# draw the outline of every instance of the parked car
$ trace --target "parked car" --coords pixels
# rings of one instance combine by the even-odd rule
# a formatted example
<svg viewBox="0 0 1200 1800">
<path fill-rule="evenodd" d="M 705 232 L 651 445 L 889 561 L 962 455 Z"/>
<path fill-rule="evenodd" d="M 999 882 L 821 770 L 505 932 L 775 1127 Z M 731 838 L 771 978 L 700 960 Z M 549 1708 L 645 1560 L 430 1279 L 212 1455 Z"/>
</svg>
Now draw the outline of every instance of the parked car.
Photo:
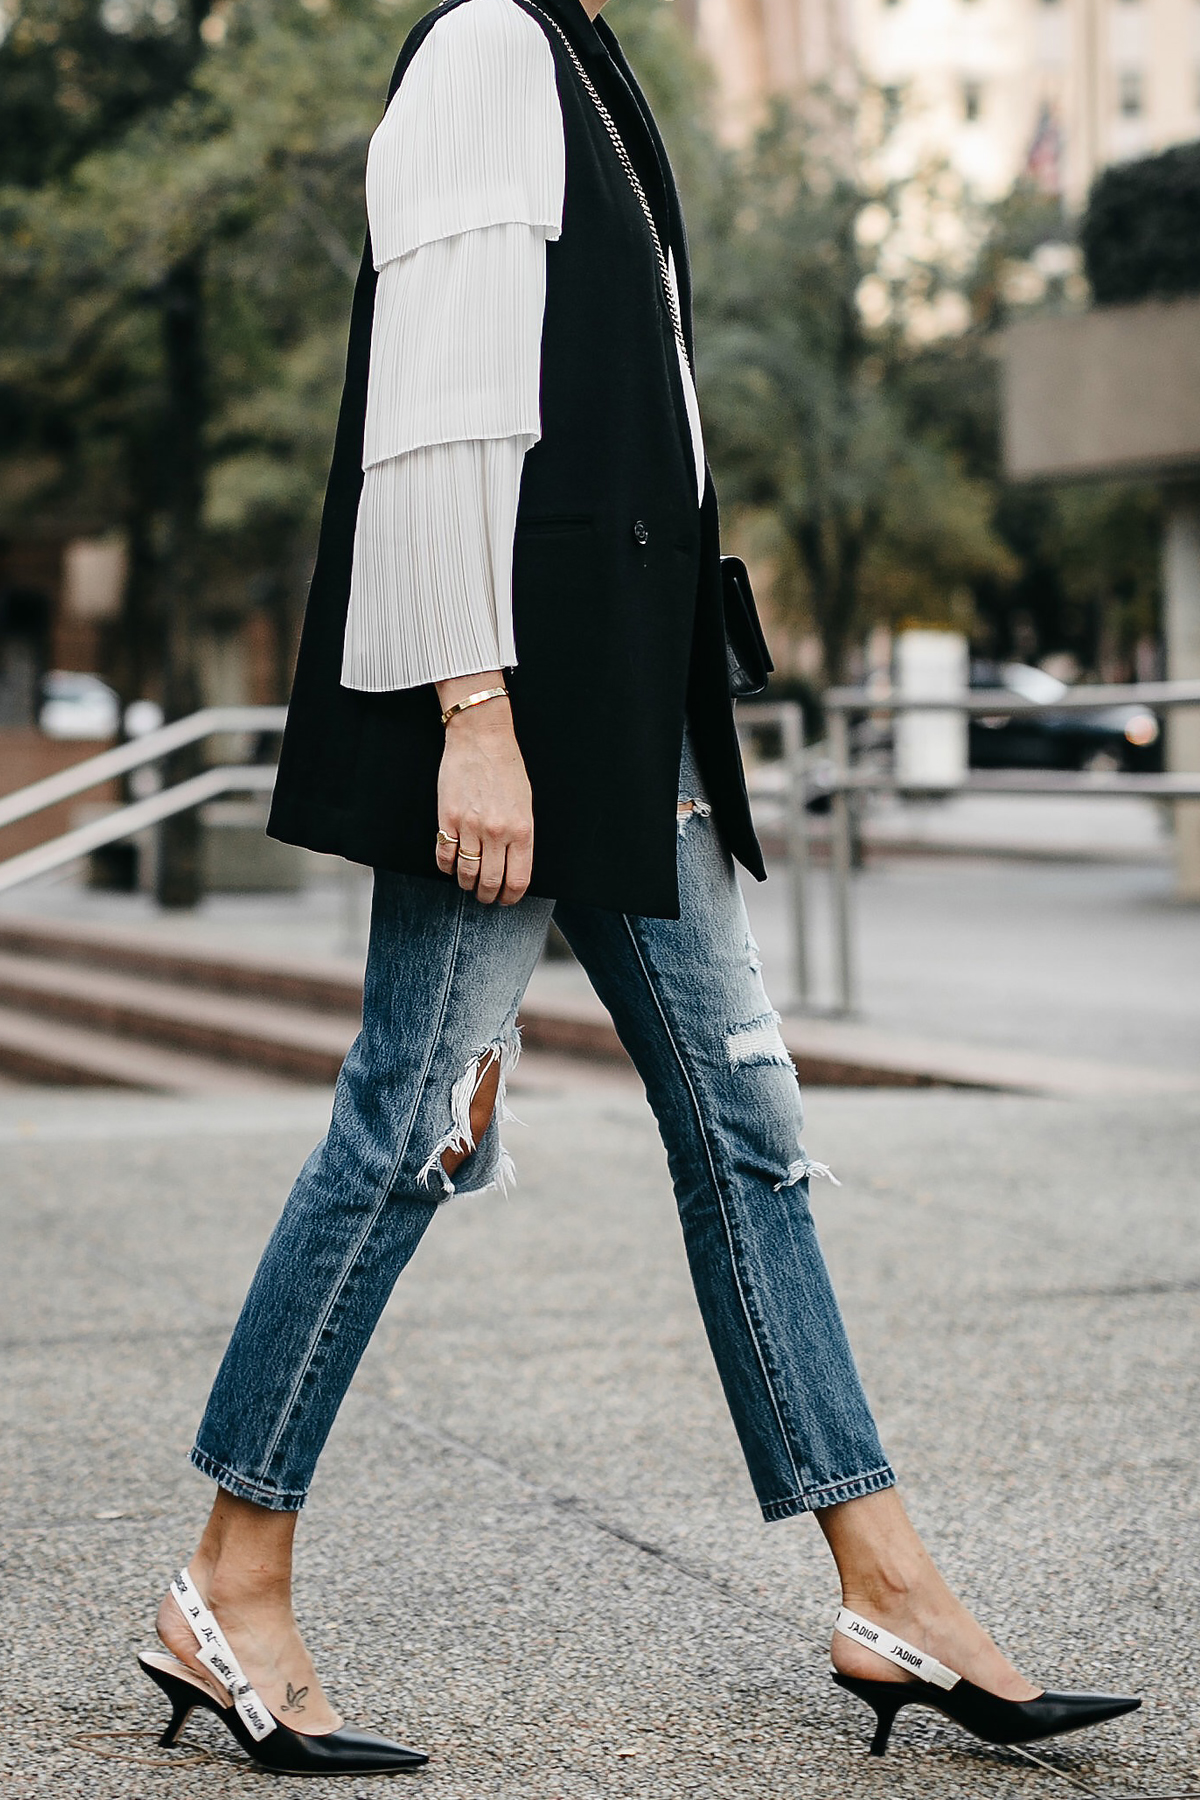
<svg viewBox="0 0 1200 1800">
<path fill-rule="evenodd" d="M 1159 719 L 1149 708 L 1134 703 L 1077 711 L 1055 710 L 1053 703 L 1069 691 L 1067 684 L 1043 670 L 1025 664 L 973 662 L 971 673 L 972 689 L 1004 688 L 1022 699 L 1039 702 L 1045 709 L 1036 713 L 973 715 L 969 722 L 969 762 L 973 768 L 1031 768 L 1152 772 L 1162 769 L 1162 731 Z"/>
<path fill-rule="evenodd" d="M 111 739 L 118 734 L 121 716 L 120 700 L 116 692 L 96 674 L 55 670 L 47 673 L 42 680 L 38 719 L 39 729 L 48 736 L 60 739 Z"/>
<path fill-rule="evenodd" d="M 163 710 L 157 702 L 146 699 L 135 700 L 125 709 L 123 722 L 119 695 L 96 674 L 70 671 L 50 671 L 41 681 L 37 724 L 45 735 L 60 739 L 104 739 L 119 736 L 123 723 L 123 735 L 130 739 L 138 738 L 163 725 Z"/>
</svg>

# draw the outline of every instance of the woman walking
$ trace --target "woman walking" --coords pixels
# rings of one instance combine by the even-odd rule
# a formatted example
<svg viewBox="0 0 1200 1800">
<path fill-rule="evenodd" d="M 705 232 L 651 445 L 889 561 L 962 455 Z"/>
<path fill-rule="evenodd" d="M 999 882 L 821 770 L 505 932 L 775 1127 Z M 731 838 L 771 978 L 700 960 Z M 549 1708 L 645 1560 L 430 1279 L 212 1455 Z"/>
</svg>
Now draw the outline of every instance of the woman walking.
<svg viewBox="0 0 1200 1800">
<path fill-rule="evenodd" d="M 591 0 L 448 0 L 409 34 L 367 165 L 368 245 L 354 300 L 345 391 L 270 828 L 276 836 L 372 866 L 375 885 L 362 1029 L 341 1070 L 329 1134 L 303 1167 L 260 1264 L 214 1385 L 191 1458 L 219 1487 L 208 1527 L 158 1612 L 162 1649 L 140 1660 L 172 1703 L 171 1742 L 194 1705 L 210 1707 L 259 1763 L 286 1773 L 359 1773 L 417 1767 L 423 1754 L 343 1724 L 325 1694 L 291 1612 L 291 1538 L 324 1441 L 392 1287 L 444 1200 L 512 1179 L 499 1131 L 521 997 L 554 918 L 607 1006 L 644 1082 L 665 1142 L 699 1306 L 764 1518 L 814 1512 L 834 1555 L 842 1596 L 831 1647 L 836 1680 L 875 1709 L 879 1753 L 900 1706 L 935 1705 L 990 1742 L 1027 1741 L 1117 1716 L 1136 1699 L 1045 1693 L 1021 1677 L 947 1588 L 907 1519 L 855 1368 L 808 1210 L 808 1179 L 826 1173 L 801 1148 L 798 1084 L 763 985 L 732 861 L 763 877 L 737 750 L 716 510 L 691 371 L 690 294 L 684 225 L 663 144 L 637 82 Z"/>
</svg>

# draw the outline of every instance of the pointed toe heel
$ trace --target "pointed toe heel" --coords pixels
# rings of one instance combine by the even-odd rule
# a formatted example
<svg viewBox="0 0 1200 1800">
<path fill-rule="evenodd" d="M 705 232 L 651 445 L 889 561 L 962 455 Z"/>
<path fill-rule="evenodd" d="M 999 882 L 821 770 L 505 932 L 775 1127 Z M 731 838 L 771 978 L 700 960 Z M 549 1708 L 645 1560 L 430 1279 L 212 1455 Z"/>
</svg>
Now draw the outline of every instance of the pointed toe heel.
<svg viewBox="0 0 1200 1800">
<path fill-rule="evenodd" d="M 873 1680 L 832 1671 L 835 1684 L 864 1701 L 876 1714 L 876 1729 L 869 1751 L 878 1757 L 884 1754 L 897 1713 L 906 1705 L 922 1705 L 938 1711 L 984 1742 L 996 1745 L 1023 1744 L 1101 1724 L 1139 1709 L 1141 1697 L 1047 1691 L 1028 1701 L 1009 1701 L 973 1684 L 929 1655 L 843 1607 L 838 1613 L 835 1629 L 905 1671 L 909 1679 L 903 1682 Z"/>
<path fill-rule="evenodd" d="M 185 1571 L 175 1578 L 172 1591 L 197 1640 L 197 1656 L 207 1672 L 202 1676 L 165 1652 L 139 1653 L 139 1666 L 163 1693 L 171 1706 L 171 1718 L 159 1741 L 164 1748 L 176 1745 L 192 1711 L 199 1707 L 214 1713 L 255 1764 L 276 1773 L 319 1776 L 388 1774 L 411 1771 L 425 1766 L 428 1755 L 373 1733 L 346 1726 L 322 1735 L 297 1734 L 273 1716 L 249 1683 L 214 1618 Z"/>
</svg>

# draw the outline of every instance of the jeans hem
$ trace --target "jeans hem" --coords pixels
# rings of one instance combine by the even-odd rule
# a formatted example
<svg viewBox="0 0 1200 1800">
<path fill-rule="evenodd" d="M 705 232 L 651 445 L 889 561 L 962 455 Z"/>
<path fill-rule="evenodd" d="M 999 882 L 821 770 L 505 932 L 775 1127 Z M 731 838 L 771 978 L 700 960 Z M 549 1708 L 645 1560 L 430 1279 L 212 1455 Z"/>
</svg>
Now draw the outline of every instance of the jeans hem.
<svg viewBox="0 0 1200 1800">
<path fill-rule="evenodd" d="M 298 1512 L 303 1506 L 307 1496 L 305 1492 L 288 1492 L 265 1486 L 239 1474 L 213 1458 L 197 1446 L 193 1446 L 189 1454 L 189 1463 L 203 1474 L 214 1480 L 221 1488 L 237 1497 L 272 1511 L 283 1512 Z"/>
<path fill-rule="evenodd" d="M 764 1503 L 761 1508 L 765 1522 L 772 1522 L 860 1498 L 896 1485 L 896 1476 L 890 1466 L 886 1465 L 860 1476 L 850 1477 L 795 1495 Z"/>
</svg>

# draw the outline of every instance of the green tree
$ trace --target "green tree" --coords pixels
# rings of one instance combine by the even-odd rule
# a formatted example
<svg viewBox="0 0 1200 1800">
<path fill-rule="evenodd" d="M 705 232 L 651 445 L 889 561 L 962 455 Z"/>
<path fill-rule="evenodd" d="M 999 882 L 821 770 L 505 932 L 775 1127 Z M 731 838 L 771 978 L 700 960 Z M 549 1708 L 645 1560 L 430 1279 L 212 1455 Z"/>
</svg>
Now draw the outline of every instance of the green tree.
<svg viewBox="0 0 1200 1800">
<path fill-rule="evenodd" d="M 0 196 L 4 229 L 4 346 L 0 374 L 4 411 L 18 425 L 0 484 L 11 513 L 54 512 L 123 524 L 133 551 L 122 664 L 127 684 L 145 680 L 147 627 L 157 622 L 156 661 L 169 716 L 189 712 L 200 700 L 197 636 L 207 612 L 244 610 L 250 590 L 275 610 L 281 676 L 288 662 L 300 564 L 296 540 L 311 542 L 335 412 L 350 290 L 363 236 L 362 170 L 367 138 L 379 115 L 392 55 L 410 17 L 366 0 L 341 0 L 326 7 L 251 0 L 211 8 L 198 0 L 176 28 L 187 47 L 176 59 L 173 91 L 125 112 L 124 120 L 65 161 L 49 148 L 42 181 L 11 181 Z M 163 900 L 190 905 L 196 894 L 196 841 L 192 820 L 182 820 L 168 839 Z"/>
<path fill-rule="evenodd" d="M 914 327 L 934 314 L 949 281 L 937 258 L 896 257 L 895 244 L 911 194 L 899 189 L 870 190 L 854 170 L 835 118 L 818 128 L 781 103 L 746 149 L 726 155 L 699 263 L 699 370 L 706 421 L 725 496 L 749 523 L 759 547 L 774 554 L 784 606 L 812 622 L 820 638 L 826 678 L 841 679 L 852 643 L 876 619 L 919 617 L 970 624 L 970 588 L 985 575 L 1006 576 L 1013 561 L 992 526 L 993 493 L 943 431 L 914 428 L 905 385 L 906 369 L 917 353 Z"/>
<path fill-rule="evenodd" d="M 1055 198 L 1022 182 L 983 217 L 986 229 L 963 287 L 971 319 L 966 331 L 921 348 L 907 359 L 902 381 L 909 426 L 917 435 L 940 434 L 973 478 L 989 486 L 993 494 L 993 523 L 1012 560 L 1008 573 L 987 572 L 973 584 L 976 648 L 987 655 L 1035 660 L 1063 650 L 1098 678 L 1124 679 L 1135 673 L 1138 649 L 1158 632 L 1160 501 L 1152 489 L 1132 484 L 1015 486 L 1004 479 L 1000 447 L 998 334 L 1014 315 L 1032 310 L 1079 310 L 1090 299 L 1076 240 L 1078 227 Z"/>
</svg>

